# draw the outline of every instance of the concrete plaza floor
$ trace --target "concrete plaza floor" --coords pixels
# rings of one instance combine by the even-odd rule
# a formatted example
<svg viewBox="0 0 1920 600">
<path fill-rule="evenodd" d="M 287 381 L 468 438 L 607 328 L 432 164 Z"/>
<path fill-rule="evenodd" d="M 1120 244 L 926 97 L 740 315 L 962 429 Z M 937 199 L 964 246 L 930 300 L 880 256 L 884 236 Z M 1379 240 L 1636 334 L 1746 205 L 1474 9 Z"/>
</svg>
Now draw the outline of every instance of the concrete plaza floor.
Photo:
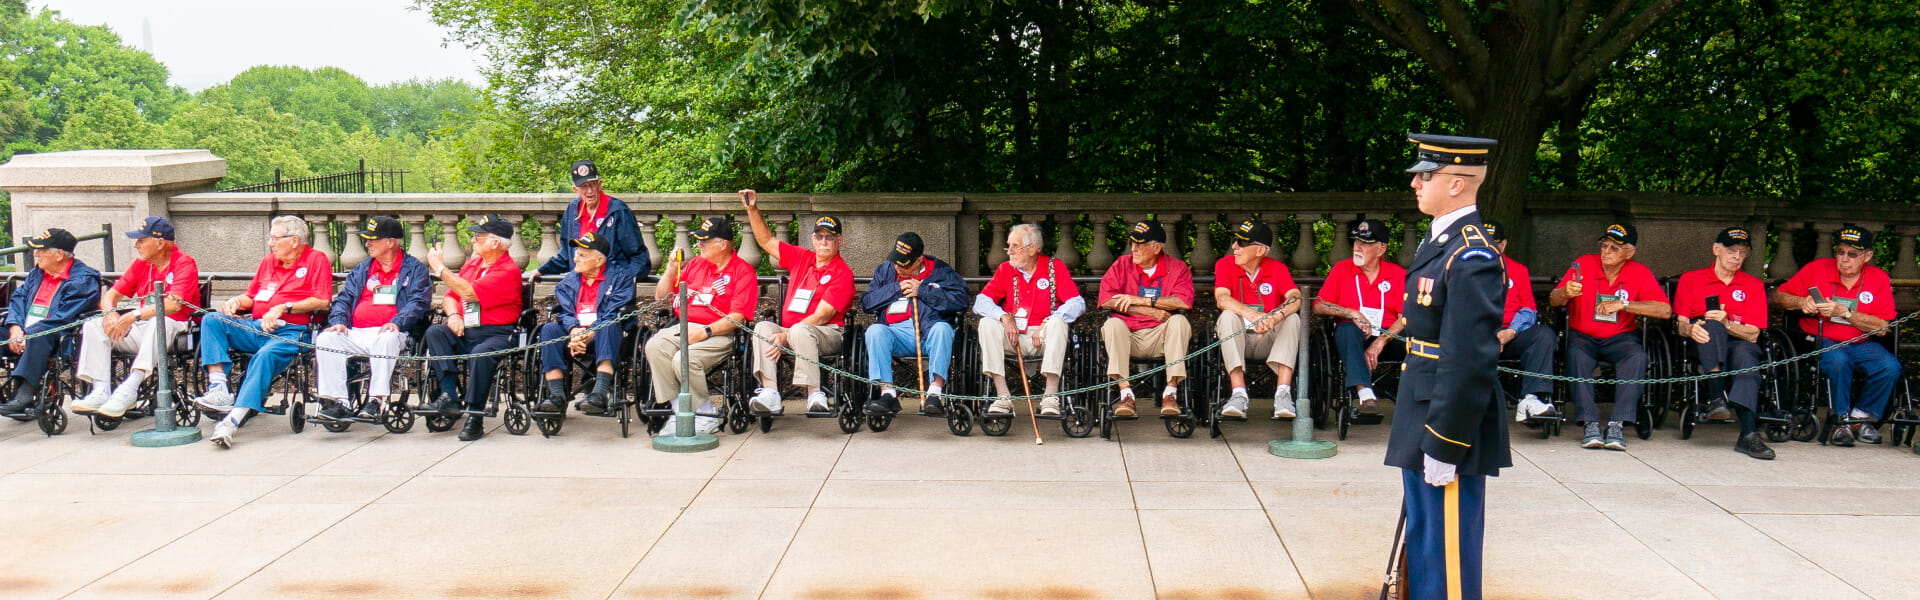
<svg viewBox="0 0 1920 600">
<path fill-rule="evenodd" d="M 1357 599 L 1375 595 L 1398 510 L 1398 472 L 1380 465 L 1387 426 L 1358 427 L 1333 459 L 1310 461 L 1273 458 L 1265 445 L 1289 427 L 1261 420 L 1229 426 L 1224 439 L 1170 439 L 1153 419 L 1120 424 L 1120 442 L 1065 438 L 1053 423 L 1042 422 L 1046 445 L 1034 446 L 1024 417 L 1007 438 L 954 438 L 938 420 L 904 416 L 889 432 L 842 435 L 830 420 L 785 419 L 770 434 L 722 435 L 718 451 L 680 456 L 653 451 L 643 436 L 621 440 L 611 420 L 575 417 L 559 438 L 515 437 L 496 428 L 482 441 L 463 445 L 451 433 L 390 435 L 376 428 L 290 434 L 283 419 L 255 419 L 230 452 L 204 444 L 154 450 L 130 447 L 126 437 L 148 421 L 92 436 L 80 421 L 64 436 L 47 438 L 30 424 L 0 423 L 0 598 L 984 598 Z M 1778 445 L 1779 461 L 1759 462 L 1731 452 L 1732 430 L 1712 426 L 1684 442 L 1669 428 L 1624 453 L 1579 449 L 1571 436 L 1544 442 L 1515 426 L 1516 467 L 1490 484 L 1487 585 L 1490 598 L 1920 598 L 1920 571 L 1906 561 L 1920 534 L 1920 456 L 1878 445 L 1843 449 L 1796 443 Z"/>
</svg>

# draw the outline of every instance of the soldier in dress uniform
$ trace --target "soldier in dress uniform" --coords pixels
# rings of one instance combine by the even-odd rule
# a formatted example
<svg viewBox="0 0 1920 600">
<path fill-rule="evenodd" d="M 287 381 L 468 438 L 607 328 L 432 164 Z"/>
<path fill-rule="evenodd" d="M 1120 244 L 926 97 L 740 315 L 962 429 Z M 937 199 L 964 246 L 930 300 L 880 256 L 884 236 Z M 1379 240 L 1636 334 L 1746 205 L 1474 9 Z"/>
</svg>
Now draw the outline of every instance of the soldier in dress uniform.
<svg viewBox="0 0 1920 600">
<path fill-rule="evenodd" d="M 1506 283 L 1501 251 L 1483 230 L 1476 206 L 1477 190 L 1485 180 L 1493 139 L 1415 134 L 1409 140 L 1418 144 L 1418 162 L 1408 170 L 1421 212 L 1433 217 L 1431 228 L 1408 269 L 1404 307 L 1406 354 L 1385 464 L 1402 469 L 1407 578 L 1402 583 L 1414 598 L 1479 598 L 1486 478 L 1511 465 L 1503 405 L 1497 392 L 1497 371 Z"/>
</svg>

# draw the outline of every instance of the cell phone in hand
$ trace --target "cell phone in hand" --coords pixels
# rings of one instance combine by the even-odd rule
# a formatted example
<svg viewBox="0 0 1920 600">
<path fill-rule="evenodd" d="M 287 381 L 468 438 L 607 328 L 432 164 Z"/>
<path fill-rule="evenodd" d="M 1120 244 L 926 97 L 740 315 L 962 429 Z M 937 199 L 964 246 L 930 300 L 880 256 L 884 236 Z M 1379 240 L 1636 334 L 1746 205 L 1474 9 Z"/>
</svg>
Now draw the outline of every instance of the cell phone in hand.
<svg viewBox="0 0 1920 600">
<path fill-rule="evenodd" d="M 1716 295 L 1717 296 L 1710 296 L 1706 298 L 1706 309 L 1708 312 L 1722 310 L 1722 306 L 1720 301 L 1720 297 Z"/>
<path fill-rule="evenodd" d="M 1808 296 L 1814 304 L 1824 304 L 1829 302 L 1818 289 L 1817 287 L 1808 287 Z"/>
</svg>

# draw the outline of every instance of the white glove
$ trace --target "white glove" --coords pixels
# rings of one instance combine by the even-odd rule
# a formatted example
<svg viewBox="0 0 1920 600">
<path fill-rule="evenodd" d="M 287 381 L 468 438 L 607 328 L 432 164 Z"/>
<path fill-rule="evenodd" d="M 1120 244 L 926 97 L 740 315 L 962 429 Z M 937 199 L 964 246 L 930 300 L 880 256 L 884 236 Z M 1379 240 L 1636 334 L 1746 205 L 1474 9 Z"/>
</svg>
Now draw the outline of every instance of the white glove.
<svg viewBox="0 0 1920 600">
<path fill-rule="evenodd" d="M 1444 487 L 1456 480 L 1456 466 L 1451 464 L 1440 461 L 1429 455 L 1423 455 L 1424 461 L 1423 470 L 1426 483 L 1438 487 Z"/>
</svg>

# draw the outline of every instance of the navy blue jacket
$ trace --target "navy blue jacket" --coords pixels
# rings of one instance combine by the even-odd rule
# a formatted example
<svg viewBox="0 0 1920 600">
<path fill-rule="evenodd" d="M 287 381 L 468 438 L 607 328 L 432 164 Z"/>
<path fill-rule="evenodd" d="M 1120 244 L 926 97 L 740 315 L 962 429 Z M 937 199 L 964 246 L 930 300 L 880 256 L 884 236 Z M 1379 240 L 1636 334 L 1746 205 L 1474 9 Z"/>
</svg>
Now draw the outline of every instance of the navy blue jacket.
<svg viewBox="0 0 1920 600">
<path fill-rule="evenodd" d="M 37 268 L 32 270 L 23 284 L 16 289 L 8 304 L 8 310 L 2 326 L 21 325 L 26 334 L 32 334 L 72 323 L 86 314 L 97 310 L 101 298 L 100 275 L 96 270 L 75 259 L 70 266 L 67 279 L 55 293 L 50 303 L 48 315 L 33 326 L 25 326 L 29 308 L 44 278 L 43 272 Z"/>
<path fill-rule="evenodd" d="M 971 297 L 967 285 L 952 267 L 936 258 L 927 255 L 927 260 L 933 263 L 933 271 L 922 284 L 918 305 L 921 319 L 957 320 L 961 312 L 971 307 Z M 874 276 L 861 300 L 861 309 L 879 315 L 894 301 L 903 297 L 897 278 L 895 265 L 888 261 L 883 261 L 876 269 Z"/>
<path fill-rule="evenodd" d="M 638 280 L 651 274 L 650 259 L 645 249 L 636 217 L 624 202 L 611 196 L 602 196 L 608 207 L 598 230 L 599 235 L 609 242 L 608 265 L 628 271 Z M 580 199 L 576 198 L 565 210 L 560 223 L 561 241 L 559 252 L 538 268 L 539 274 L 552 275 L 567 273 L 572 270 L 575 247 L 569 242 L 580 235 L 579 224 Z"/>
<path fill-rule="evenodd" d="M 602 272 L 605 279 L 601 282 L 595 308 L 596 318 L 602 321 L 616 317 L 632 305 L 636 290 L 636 280 L 633 271 L 609 267 Z M 568 330 L 580 326 L 576 313 L 576 301 L 582 285 L 582 276 L 578 273 L 569 273 L 556 286 L 554 292 L 559 305 L 555 319 Z"/>
<path fill-rule="evenodd" d="M 394 283 L 400 287 L 396 314 L 392 322 L 403 332 L 409 332 L 421 319 L 426 318 L 432 304 L 432 293 L 434 282 L 425 264 L 409 255 L 400 252 L 400 271 Z M 353 269 L 347 276 L 343 286 L 333 298 L 330 306 L 328 320 L 329 325 L 342 325 L 351 327 L 352 315 L 360 299 L 375 261 L 369 258 Z"/>
<path fill-rule="evenodd" d="M 1484 234 L 1478 214 L 1461 217 L 1436 241 L 1420 246 L 1406 275 L 1403 335 L 1421 342 L 1408 344 L 1385 461 L 1386 465 L 1423 471 L 1425 455 L 1456 466 L 1458 474 L 1497 476 L 1500 470 L 1511 466 L 1505 404 L 1498 387 L 1497 362 L 1501 349 L 1495 333 L 1501 328 L 1507 278 L 1499 250 Z"/>
</svg>

